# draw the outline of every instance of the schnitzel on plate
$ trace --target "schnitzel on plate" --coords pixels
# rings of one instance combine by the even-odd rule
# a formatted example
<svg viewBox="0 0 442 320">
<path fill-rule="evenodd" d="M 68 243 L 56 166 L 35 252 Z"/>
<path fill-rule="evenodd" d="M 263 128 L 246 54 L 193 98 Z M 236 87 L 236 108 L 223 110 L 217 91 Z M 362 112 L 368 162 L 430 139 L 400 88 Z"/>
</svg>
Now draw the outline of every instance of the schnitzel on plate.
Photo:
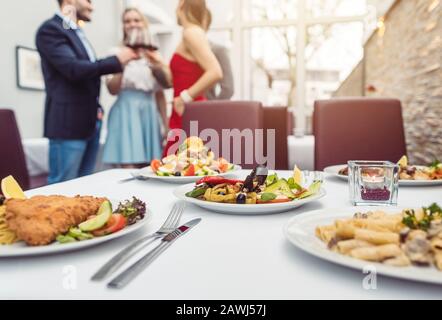
<svg viewBox="0 0 442 320">
<path fill-rule="evenodd" d="M 107 199 L 87 196 L 66 197 L 54 195 L 55 196 L 35 196 L 31 198 L 23 200 L 19 199 L 11 199 L 6 201 L 6 221 L 9 229 L 16 233 L 17 237 L 32 246 L 38 246 L 50 244 L 54 241 L 58 235 L 68 232 L 70 228 L 76 226 L 85 221 L 91 216 L 96 214 L 102 203 Z"/>
</svg>

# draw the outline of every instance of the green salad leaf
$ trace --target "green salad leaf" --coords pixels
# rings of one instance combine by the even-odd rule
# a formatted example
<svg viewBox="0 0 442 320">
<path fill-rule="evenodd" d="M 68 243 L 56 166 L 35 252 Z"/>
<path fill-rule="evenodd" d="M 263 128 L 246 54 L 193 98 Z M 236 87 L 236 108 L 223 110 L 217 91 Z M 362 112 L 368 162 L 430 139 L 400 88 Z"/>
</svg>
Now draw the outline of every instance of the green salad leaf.
<svg viewBox="0 0 442 320">
<path fill-rule="evenodd" d="M 288 179 L 288 183 L 290 187 L 291 190 L 295 189 L 299 191 L 303 190 L 302 186 L 301 186 L 295 182 L 293 177 L 292 177 Z"/>
</svg>

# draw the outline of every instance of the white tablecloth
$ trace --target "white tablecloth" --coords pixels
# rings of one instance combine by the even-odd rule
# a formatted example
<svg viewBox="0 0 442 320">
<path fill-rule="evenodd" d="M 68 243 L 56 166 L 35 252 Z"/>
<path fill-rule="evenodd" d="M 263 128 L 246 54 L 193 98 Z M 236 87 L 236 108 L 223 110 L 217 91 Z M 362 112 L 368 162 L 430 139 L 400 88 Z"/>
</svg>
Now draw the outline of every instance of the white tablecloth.
<svg viewBox="0 0 442 320">
<path fill-rule="evenodd" d="M 189 205 L 185 210 L 182 221 L 187 221 L 195 217 L 202 217 L 202 223 L 184 237 L 180 239 L 151 265 L 133 282 L 123 290 L 108 289 L 104 283 L 91 282 L 90 278 L 98 268 L 117 252 L 142 235 L 155 231 L 163 223 L 175 200 L 172 191 L 176 186 L 152 181 L 133 181 L 118 185 L 117 180 L 129 177 L 129 170 L 111 170 L 68 182 L 31 191 L 27 195 L 48 194 L 77 194 L 106 196 L 113 199 L 125 199 L 134 195 L 146 200 L 154 215 L 151 224 L 136 234 L 82 251 L 48 256 L 10 259 L 0 259 L 0 298 L 83 299 L 286 299 L 313 298 L 336 299 L 429 299 L 442 297 L 442 288 L 426 284 L 416 283 L 379 276 L 377 280 L 377 290 L 363 290 L 363 279 L 365 275 L 360 272 L 326 262 L 299 251 L 286 240 L 282 231 L 284 225 L 293 215 L 306 214 L 311 210 L 349 206 L 347 183 L 327 177 L 325 183 L 328 195 L 320 201 L 287 213 L 263 216 L 239 216 L 214 213 Z M 421 188 L 401 188 L 399 194 L 399 206 L 423 206 L 441 199 L 442 187 Z M 76 287 L 64 287 L 66 273 L 75 270 Z"/>
<path fill-rule="evenodd" d="M 289 168 L 293 168 L 295 164 L 303 170 L 314 171 L 314 145 L 315 141 L 314 136 L 307 136 L 301 137 L 289 136 L 288 141 Z"/>
<path fill-rule="evenodd" d="M 23 146 L 28 170 L 30 176 L 36 176 L 50 173 L 49 172 L 49 140 L 45 138 L 37 138 L 35 139 L 26 139 L 22 141 Z M 96 171 L 101 171 L 109 168 L 109 166 L 102 164 L 102 154 L 104 145 L 104 141 L 101 141 L 99 153 L 97 158 Z"/>
<path fill-rule="evenodd" d="M 26 139 L 22 141 L 23 146 L 26 159 L 27 167 L 30 176 L 36 176 L 49 173 L 49 140 L 45 138 L 37 138 L 35 139 Z"/>
</svg>

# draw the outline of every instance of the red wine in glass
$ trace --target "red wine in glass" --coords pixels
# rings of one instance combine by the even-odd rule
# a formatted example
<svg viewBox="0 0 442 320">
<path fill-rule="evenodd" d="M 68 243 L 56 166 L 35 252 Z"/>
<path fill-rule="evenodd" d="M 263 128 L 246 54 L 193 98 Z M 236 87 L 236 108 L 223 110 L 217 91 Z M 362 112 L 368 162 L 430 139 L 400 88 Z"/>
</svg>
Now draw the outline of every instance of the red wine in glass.
<svg viewBox="0 0 442 320">
<path fill-rule="evenodd" d="M 159 48 L 157 46 L 150 44 L 136 44 L 132 45 L 128 44 L 127 47 L 132 48 L 130 49 L 137 50 L 142 49 L 150 51 L 157 51 Z"/>
<path fill-rule="evenodd" d="M 126 42 L 126 45 L 134 50 L 145 49 L 143 50 L 155 51 L 159 49 L 158 47 L 152 44 L 152 39 L 151 35 L 148 30 L 144 29 L 133 29 L 130 33 Z"/>
</svg>

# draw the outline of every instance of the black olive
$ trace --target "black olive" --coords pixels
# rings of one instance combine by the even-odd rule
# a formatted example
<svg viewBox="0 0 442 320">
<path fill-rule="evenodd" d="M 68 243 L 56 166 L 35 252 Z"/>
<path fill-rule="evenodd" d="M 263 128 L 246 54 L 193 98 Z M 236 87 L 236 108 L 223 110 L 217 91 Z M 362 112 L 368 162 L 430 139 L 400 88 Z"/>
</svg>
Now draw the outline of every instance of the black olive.
<svg viewBox="0 0 442 320">
<path fill-rule="evenodd" d="M 3 205 L 6 199 L 3 195 L 0 194 L 0 206 Z"/>
<path fill-rule="evenodd" d="M 181 173 L 180 172 L 176 172 L 174 175 L 177 177 L 180 177 L 181 175 Z"/>
<path fill-rule="evenodd" d="M 238 205 L 239 204 L 244 204 L 246 203 L 246 199 L 247 199 L 246 195 L 242 193 L 240 193 L 237 197 L 236 201 Z"/>
</svg>

